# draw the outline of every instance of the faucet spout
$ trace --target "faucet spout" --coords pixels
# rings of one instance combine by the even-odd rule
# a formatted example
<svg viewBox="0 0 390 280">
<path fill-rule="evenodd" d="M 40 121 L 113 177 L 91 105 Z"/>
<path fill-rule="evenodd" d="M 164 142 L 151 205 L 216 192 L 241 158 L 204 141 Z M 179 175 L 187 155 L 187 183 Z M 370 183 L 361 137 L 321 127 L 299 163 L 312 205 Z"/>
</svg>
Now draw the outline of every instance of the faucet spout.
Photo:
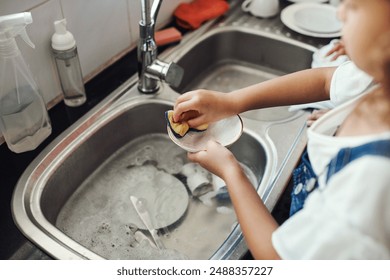
<svg viewBox="0 0 390 280">
<path fill-rule="evenodd" d="M 176 87 L 180 84 L 183 76 L 183 69 L 179 66 L 173 63 L 168 63 L 157 60 L 157 46 L 154 39 L 155 25 L 160 7 L 163 0 L 154 0 L 152 6 L 150 6 L 150 0 L 141 0 L 142 12 L 141 10 L 142 17 L 139 23 L 140 37 L 138 44 L 137 54 L 138 62 L 138 73 L 139 77 L 138 88 L 141 93 L 156 93 L 159 89 L 159 81 L 162 80 Z"/>
<path fill-rule="evenodd" d="M 154 0 L 151 8 L 151 17 L 154 21 L 155 22 L 156 22 L 158 13 L 160 8 L 163 1 L 164 0 Z"/>
</svg>

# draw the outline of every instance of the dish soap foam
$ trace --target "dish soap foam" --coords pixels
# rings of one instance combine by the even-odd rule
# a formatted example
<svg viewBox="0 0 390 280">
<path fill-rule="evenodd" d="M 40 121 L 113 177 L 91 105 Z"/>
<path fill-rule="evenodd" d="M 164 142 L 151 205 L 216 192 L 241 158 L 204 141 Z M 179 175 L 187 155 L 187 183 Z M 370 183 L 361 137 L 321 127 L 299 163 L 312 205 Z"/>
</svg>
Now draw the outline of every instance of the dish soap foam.
<svg viewBox="0 0 390 280">
<path fill-rule="evenodd" d="M 10 150 L 17 153 L 33 150 L 45 139 L 50 135 L 52 130 L 45 103 L 41 95 L 29 69 L 23 58 L 14 38 L 19 35 L 27 44 L 33 48 L 35 47 L 28 36 L 25 29 L 27 25 L 32 23 L 32 18 L 31 13 L 26 12 L 0 17 L 0 129 Z"/>
</svg>

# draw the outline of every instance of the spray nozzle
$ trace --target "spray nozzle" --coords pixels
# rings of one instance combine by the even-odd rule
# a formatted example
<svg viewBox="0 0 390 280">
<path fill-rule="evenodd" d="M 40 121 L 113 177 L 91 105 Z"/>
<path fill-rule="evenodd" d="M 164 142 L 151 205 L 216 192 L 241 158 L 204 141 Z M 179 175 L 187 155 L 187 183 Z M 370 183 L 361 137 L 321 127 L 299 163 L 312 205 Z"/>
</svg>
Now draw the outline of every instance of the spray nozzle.
<svg viewBox="0 0 390 280">
<path fill-rule="evenodd" d="M 35 46 L 31 40 L 28 36 L 26 30 L 26 25 L 33 23 L 32 17 L 30 12 L 23 12 L 25 13 L 20 13 L 9 15 L 4 16 L 0 16 L 0 40 L 14 38 L 19 35 L 27 44 L 33 48 L 35 48 Z"/>
</svg>

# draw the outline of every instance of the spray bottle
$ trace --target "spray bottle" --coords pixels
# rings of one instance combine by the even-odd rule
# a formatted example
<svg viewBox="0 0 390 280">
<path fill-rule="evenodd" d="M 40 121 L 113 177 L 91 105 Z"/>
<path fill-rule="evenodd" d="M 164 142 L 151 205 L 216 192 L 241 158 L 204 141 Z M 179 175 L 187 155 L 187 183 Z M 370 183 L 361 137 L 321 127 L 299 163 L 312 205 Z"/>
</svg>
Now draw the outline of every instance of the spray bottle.
<svg viewBox="0 0 390 280">
<path fill-rule="evenodd" d="M 20 36 L 31 48 L 36 48 L 28 36 L 25 29 L 27 25 L 32 23 L 32 18 L 31 13 L 24 12 L 0 17 L 0 129 L 10 150 L 17 153 L 33 150 L 45 139 L 51 134 L 51 126 L 45 103 L 41 95 L 29 69 L 23 58 L 15 40 L 15 36 Z"/>
</svg>

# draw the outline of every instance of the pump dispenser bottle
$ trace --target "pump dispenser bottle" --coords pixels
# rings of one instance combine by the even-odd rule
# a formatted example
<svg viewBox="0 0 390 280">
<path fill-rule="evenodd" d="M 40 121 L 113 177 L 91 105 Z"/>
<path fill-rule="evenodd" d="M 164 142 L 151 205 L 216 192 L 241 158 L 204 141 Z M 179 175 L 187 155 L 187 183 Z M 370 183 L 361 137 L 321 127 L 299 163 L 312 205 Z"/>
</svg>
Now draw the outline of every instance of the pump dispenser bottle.
<svg viewBox="0 0 390 280">
<path fill-rule="evenodd" d="M 54 22 L 55 32 L 52 37 L 51 45 L 56 62 L 56 64 L 63 92 L 65 104 L 71 107 L 76 107 L 85 103 L 86 99 L 86 95 L 82 77 L 82 74 L 75 40 L 73 36 L 66 28 L 66 19 L 62 19 Z"/>
<path fill-rule="evenodd" d="M 28 67 L 23 58 L 14 38 L 19 35 L 31 47 L 35 47 L 29 38 L 25 29 L 27 25 L 32 23 L 32 18 L 31 13 L 22 13 L 4 16 L 0 16 L 0 129 L 10 150 L 17 153 L 33 150 L 45 139 L 51 134 L 51 126 L 44 100 L 41 96 L 37 86 Z"/>
</svg>

